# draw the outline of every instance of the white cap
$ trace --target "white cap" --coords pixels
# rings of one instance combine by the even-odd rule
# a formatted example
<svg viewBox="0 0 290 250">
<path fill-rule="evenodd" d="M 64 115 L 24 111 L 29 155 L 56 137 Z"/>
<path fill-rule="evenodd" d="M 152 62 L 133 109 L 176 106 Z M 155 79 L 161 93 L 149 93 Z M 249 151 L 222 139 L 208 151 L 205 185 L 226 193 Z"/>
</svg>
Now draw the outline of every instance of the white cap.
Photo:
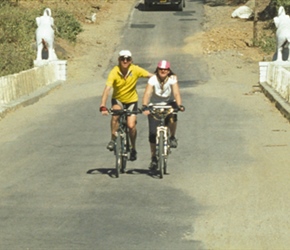
<svg viewBox="0 0 290 250">
<path fill-rule="evenodd" d="M 128 50 L 121 50 L 119 53 L 119 57 L 132 57 L 132 55 L 130 51 Z"/>
</svg>

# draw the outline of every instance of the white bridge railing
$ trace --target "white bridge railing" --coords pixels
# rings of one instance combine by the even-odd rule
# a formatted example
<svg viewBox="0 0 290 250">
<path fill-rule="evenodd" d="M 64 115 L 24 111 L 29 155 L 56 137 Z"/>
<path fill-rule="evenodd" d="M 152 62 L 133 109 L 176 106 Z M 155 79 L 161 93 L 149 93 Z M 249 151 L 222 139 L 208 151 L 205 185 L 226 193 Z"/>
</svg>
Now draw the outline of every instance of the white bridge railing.
<svg viewBox="0 0 290 250">
<path fill-rule="evenodd" d="M 45 61 L 39 66 L 16 74 L 0 77 L 0 111 L 4 110 L 8 107 L 10 103 L 22 98 L 30 95 L 41 88 L 48 86 L 57 82 L 66 80 L 66 61 L 60 60 L 54 61 Z"/>
<path fill-rule="evenodd" d="M 286 61 L 279 62 L 275 61 L 271 62 L 261 62 L 259 63 L 260 71 L 260 83 L 265 83 L 269 85 L 274 90 L 288 103 L 290 102 L 290 62 Z"/>
</svg>

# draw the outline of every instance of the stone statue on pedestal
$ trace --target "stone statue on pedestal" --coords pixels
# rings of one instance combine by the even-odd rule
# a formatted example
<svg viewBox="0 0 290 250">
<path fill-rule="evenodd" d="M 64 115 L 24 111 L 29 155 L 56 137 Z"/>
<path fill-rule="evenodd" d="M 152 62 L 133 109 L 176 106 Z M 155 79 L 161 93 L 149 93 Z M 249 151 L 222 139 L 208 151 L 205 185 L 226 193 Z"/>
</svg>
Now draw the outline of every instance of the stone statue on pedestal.
<svg viewBox="0 0 290 250">
<path fill-rule="evenodd" d="M 38 27 L 36 31 L 37 54 L 37 58 L 36 60 L 38 61 L 46 59 L 50 61 L 51 60 L 57 60 L 57 57 L 55 53 L 54 46 L 54 28 L 53 30 L 54 21 L 53 17 L 51 15 L 51 9 L 47 7 L 44 11 L 43 16 L 38 17 L 36 18 L 36 22 Z M 43 58 L 43 56 L 44 52 L 48 53 L 48 54 L 47 58 Z"/>
<path fill-rule="evenodd" d="M 276 32 L 276 36 L 277 56 L 277 60 L 275 61 L 283 61 L 283 50 L 286 45 L 287 45 L 288 51 L 287 61 L 289 61 L 290 59 L 290 52 L 289 54 L 290 46 L 290 19 L 289 15 L 286 15 L 285 10 L 283 6 L 280 6 L 278 12 L 278 16 L 274 18 L 274 22 L 277 29 Z"/>
</svg>

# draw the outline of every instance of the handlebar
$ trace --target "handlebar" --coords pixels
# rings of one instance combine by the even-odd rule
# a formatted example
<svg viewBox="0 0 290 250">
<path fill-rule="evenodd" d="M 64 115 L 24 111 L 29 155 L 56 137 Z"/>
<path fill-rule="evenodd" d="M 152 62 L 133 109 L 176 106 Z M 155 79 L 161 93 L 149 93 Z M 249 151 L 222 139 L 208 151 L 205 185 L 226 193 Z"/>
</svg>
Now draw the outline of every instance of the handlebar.
<svg viewBox="0 0 290 250">
<path fill-rule="evenodd" d="M 149 105 L 147 108 L 147 109 L 154 118 L 159 120 L 164 119 L 169 115 L 172 114 L 176 114 L 179 110 L 179 108 L 175 108 L 175 110 L 172 106 L 168 105 Z"/>
<path fill-rule="evenodd" d="M 154 113 L 158 112 L 160 114 L 164 114 L 177 113 L 179 111 L 184 111 L 185 109 L 185 107 L 183 106 L 177 107 L 179 108 L 174 108 L 170 105 L 150 105 L 147 107 L 150 112 L 150 113 Z"/>
<path fill-rule="evenodd" d="M 109 114 L 113 115 L 114 116 L 119 116 L 125 114 L 128 116 L 133 114 L 137 114 L 135 115 L 142 113 L 142 110 L 138 108 L 138 110 L 136 111 L 132 111 L 128 109 L 119 109 L 121 110 L 108 109 Z"/>
</svg>

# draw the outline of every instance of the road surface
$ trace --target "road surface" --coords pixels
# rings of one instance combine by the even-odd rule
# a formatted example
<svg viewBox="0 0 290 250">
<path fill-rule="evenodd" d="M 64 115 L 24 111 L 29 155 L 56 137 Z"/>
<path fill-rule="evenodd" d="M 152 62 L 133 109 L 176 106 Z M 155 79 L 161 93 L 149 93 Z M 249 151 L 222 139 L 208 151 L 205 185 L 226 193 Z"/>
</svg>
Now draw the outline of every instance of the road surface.
<svg viewBox="0 0 290 250">
<path fill-rule="evenodd" d="M 261 93 L 249 92 L 255 83 L 247 82 L 240 68 L 230 69 L 234 73 L 228 77 L 213 76 L 205 59 L 188 48 L 187 41 L 201 30 L 203 19 L 202 1 L 187 1 L 185 10 L 181 13 L 171 9 L 143 11 L 142 3 L 133 8 L 122 34 L 121 41 L 112 57 L 112 64 L 100 75 L 84 83 L 66 84 L 33 105 L 22 108 L 8 115 L 0 123 L 0 148 L 1 152 L 0 175 L 1 222 L 0 237 L 0 249 L 169 249 L 286 249 L 290 245 L 289 228 L 290 199 L 289 194 L 289 124 Z M 115 179 L 113 154 L 105 149 L 109 136 L 109 117 L 103 117 L 97 112 L 106 77 L 120 49 L 131 49 L 135 63 L 153 72 L 159 60 L 166 59 L 171 62 L 173 71 L 178 75 L 185 112 L 179 114 L 178 133 L 179 145 L 169 158 L 169 174 L 161 180 L 152 175 L 148 170 L 150 158 L 146 117 L 139 115 L 138 120 L 138 161 L 128 163 L 127 173 Z M 141 80 L 137 91 L 142 95 L 147 80 Z M 254 69 L 251 74 L 258 74 Z"/>
</svg>

